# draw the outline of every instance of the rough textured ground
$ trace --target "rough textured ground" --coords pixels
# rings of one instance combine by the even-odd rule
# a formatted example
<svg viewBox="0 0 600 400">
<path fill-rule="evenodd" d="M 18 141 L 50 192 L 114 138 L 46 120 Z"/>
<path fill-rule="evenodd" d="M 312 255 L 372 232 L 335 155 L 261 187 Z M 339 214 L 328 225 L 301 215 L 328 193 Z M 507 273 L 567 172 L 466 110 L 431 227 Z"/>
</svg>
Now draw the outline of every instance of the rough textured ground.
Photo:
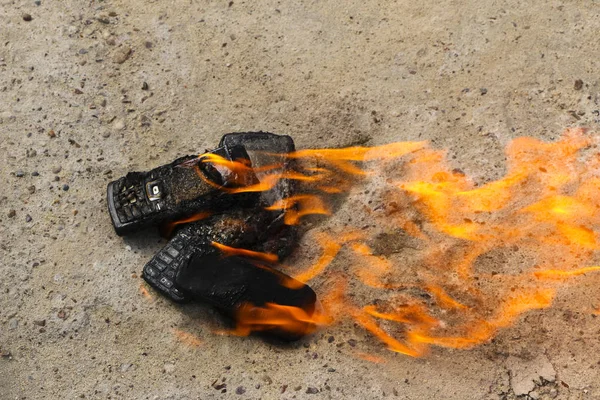
<svg viewBox="0 0 600 400">
<path fill-rule="evenodd" d="M 577 301 L 598 295 L 596 284 L 563 293 L 553 309 L 528 314 L 490 343 L 468 351 L 437 349 L 421 360 L 389 353 L 365 332 L 350 325 L 330 328 L 287 348 L 256 339 L 212 335 L 218 316 L 202 306 L 178 307 L 162 299 L 147 300 L 139 291 L 141 267 L 163 243 L 157 235 L 140 235 L 125 240 L 114 235 L 105 207 L 105 183 L 133 169 L 149 169 L 183 155 L 214 146 L 224 132 L 264 129 L 293 135 L 299 148 L 383 143 L 406 140 L 430 140 L 436 148 L 447 148 L 453 164 L 482 181 L 497 178 L 504 172 L 503 146 L 512 138 L 525 135 L 551 140 L 572 125 L 598 129 L 600 122 L 600 3 L 590 0 L 527 2 L 513 0 L 453 1 L 203 1 L 195 0 L 27 1 L 0 1 L 0 178 L 5 188 L 0 195 L 0 399 L 137 399 L 284 398 L 513 399 L 526 392 L 531 398 L 600 399 L 598 318 L 577 310 Z M 172 331 L 177 328 L 201 338 L 196 346 L 185 345 Z M 386 364 L 373 364 L 356 356 L 365 350 L 386 358 Z"/>
</svg>

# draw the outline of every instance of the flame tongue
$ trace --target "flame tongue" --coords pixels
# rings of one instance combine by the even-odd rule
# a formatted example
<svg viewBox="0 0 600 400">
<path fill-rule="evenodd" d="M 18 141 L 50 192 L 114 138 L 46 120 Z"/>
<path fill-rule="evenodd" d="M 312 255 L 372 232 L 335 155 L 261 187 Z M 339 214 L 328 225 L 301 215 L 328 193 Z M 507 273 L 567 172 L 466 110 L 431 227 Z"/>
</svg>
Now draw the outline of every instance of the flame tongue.
<svg viewBox="0 0 600 400">
<path fill-rule="evenodd" d="M 267 332 L 276 334 L 281 337 L 285 337 L 289 339 L 296 339 L 300 337 L 311 333 L 315 331 L 318 325 L 322 325 L 328 322 L 328 318 L 324 316 L 317 310 L 307 310 L 301 307 L 289 306 L 273 303 L 267 303 L 263 306 L 256 306 L 250 303 L 246 303 L 241 305 L 236 314 L 237 327 L 232 333 L 246 336 L 252 332 Z"/>
</svg>

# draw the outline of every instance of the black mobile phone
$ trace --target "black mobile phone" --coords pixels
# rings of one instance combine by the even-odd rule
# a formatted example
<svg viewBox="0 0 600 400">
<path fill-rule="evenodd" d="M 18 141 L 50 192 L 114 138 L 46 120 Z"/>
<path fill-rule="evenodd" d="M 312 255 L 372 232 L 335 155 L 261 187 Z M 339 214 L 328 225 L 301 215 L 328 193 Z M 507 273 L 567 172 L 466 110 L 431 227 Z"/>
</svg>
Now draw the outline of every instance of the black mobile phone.
<svg viewBox="0 0 600 400">
<path fill-rule="evenodd" d="M 308 316 L 313 314 L 317 305 L 316 294 L 310 287 L 274 269 L 271 264 L 245 256 L 229 256 L 213 245 L 213 241 L 229 242 L 238 245 L 247 245 L 262 235 L 244 229 L 249 219 L 243 220 L 222 215 L 212 220 L 208 220 L 188 225 L 179 230 L 166 246 L 157 253 L 144 267 L 142 277 L 154 288 L 175 302 L 200 301 L 212 305 L 227 316 L 237 321 L 244 311 L 260 321 L 265 306 L 273 305 L 298 308 Z M 289 324 L 269 325 L 268 322 L 250 328 L 288 340 L 295 340 L 312 331 L 314 327 L 309 321 L 293 320 Z"/>
<path fill-rule="evenodd" d="M 236 204 L 255 200 L 260 194 L 250 192 L 231 194 L 221 189 L 255 184 L 257 180 L 252 171 L 248 154 L 242 145 L 235 144 L 231 145 L 225 144 L 215 150 L 199 156 L 195 155 L 182 157 L 170 163 L 146 172 L 130 172 L 125 176 L 109 183 L 107 189 L 107 200 L 109 212 L 116 233 L 122 235 L 152 225 L 158 225 L 166 221 L 176 220 L 203 211 L 217 212 L 228 209 Z M 213 163 L 208 155 L 215 155 L 226 163 Z M 238 163 L 248 168 L 231 168 Z M 227 165 L 228 161 L 233 163 Z"/>
<path fill-rule="evenodd" d="M 285 225 L 283 210 L 269 211 L 264 209 L 275 202 L 290 197 L 294 190 L 293 182 L 285 178 L 280 179 L 270 190 L 250 194 L 241 202 L 238 195 L 233 196 L 215 189 L 210 182 L 222 187 L 240 181 L 238 176 L 228 177 L 227 171 L 209 163 L 198 163 L 198 157 L 184 157 L 167 166 L 172 170 L 181 165 L 186 167 L 187 178 L 193 181 L 198 178 L 188 174 L 190 163 L 196 163 L 204 168 L 202 182 L 209 178 L 209 184 L 194 192 L 202 198 L 186 206 L 190 213 L 211 211 L 212 215 L 204 219 L 178 226 L 169 242 L 144 266 L 142 276 L 150 285 L 173 301 L 182 302 L 190 298 L 174 282 L 180 269 L 188 263 L 191 257 L 209 257 L 216 252 L 212 242 L 276 254 L 280 260 L 290 253 L 295 243 L 296 231 L 295 227 Z M 295 150 L 294 143 L 291 137 L 264 132 L 244 132 L 224 135 L 219 144 L 218 155 L 228 160 L 241 160 L 249 166 L 250 172 L 241 182 L 247 185 L 260 181 L 268 174 L 282 174 L 291 168 L 291 163 L 286 154 Z M 173 211 L 156 217 L 152 216 L 144 221 L 136 221 L 118 229 L 115 223 L 116 232 L 124 233 L 138 228 L 144 224 L 154 224 L 173 221 Z M 138 179 L 146 186 L 154 181 L 151 172 Z M 166 180 L 172 182 L 173 173 L 168 170 L 162 173 Z M 153 193 L 151 187 L 141 194 Z M 226 152 L 222 149 L 236 150 Z"/>
<path fill-rule="evenodd" d="M 236 248 L 266 253 L 278 260 L 285 258 L 291 251 L 295 243 L 295 228 L 287 226 L 283 223 L 279 213 L 262 209 L 236 209 L 229 212 L 212 216 L 205 219 L 184 225 L 176 231 L 169 241 L 143 268 L 142 277 L 154 288 L 175 302 L 186 302 L 190 297 L 175 284 L 175 279 L 181 269 L 187 266 L 191 257 L 211 257 L 220 252 L 216 244 Z"/>
<path fill-rule="evenodd" d="M 266 306 L 273 305 L 298 308 L 309 317 L 314 313 L 317 302 L 315 293 L 311 288 L 276 270 L 277 261 L 287 254 L 295 242 L 289 239 L 293 230 L 282 230 L 282 225 L 277 221 L 278 213 L 266 210 L 257 210 L 250 212 L 245 208 L 225 214 L 216 215 L 203 220 L 188 224 L 179 229 L 166 245 L 144 266 L 142 275 L 145 281 L 162 294 L 176 302 L 199 301 L 210 304 L 229 317 L 238 320 L 243 312 L 250 313 L 259 320 Z M 262 324 L 251 329 L 289 340 L 297 339 L 314 328 L 310 322 L 292 320 L 290 325 L 276 325 Z"/>
</svg>

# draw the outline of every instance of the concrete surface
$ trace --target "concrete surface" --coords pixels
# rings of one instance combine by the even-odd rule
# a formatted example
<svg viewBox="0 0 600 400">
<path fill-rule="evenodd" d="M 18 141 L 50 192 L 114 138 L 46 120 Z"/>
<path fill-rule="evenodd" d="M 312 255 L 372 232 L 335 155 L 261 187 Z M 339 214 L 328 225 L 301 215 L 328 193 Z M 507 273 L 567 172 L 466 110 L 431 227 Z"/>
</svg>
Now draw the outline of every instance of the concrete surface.
<svg viewBox="0 0 600 400">
<path fill-rule="evenodd" d="M 473 399 L 510 399 L 519 398 L 600 399 L 598 321 L 594 314 L 577 311 L 577 301 L 598 297 L 595 282 L 563 295 L 552 309 L 529 313 L 491 342 L 471 350 L 434 349 L 427 358 L 416 359 L 388 352 L 373 337 L 350 324 L 328 328 L 287 348 L 258 339 L 214 335 L 211 331 L 222 323 L 217 315 L 202 306 L 179 307 L 159 297 L 149 300 L 139 292 L 141 267 L 164 242 L 154 233 L 124 239 L 115 236 L 105 209 L 105 183 L 133 169 L 149 169 L 183 155 L 214 146 L 223 133 L 244 130 L 266 130 L 293 135 L 299 148 L 345 146 L 358 143 L 372 145 L 405 140 L 429 140 L 435 148 L 446 148 L 453 164 L 482 182 L 500 177 L 505 169 L 503 149 L 511 138 L 528 135 L 553 141 L 567 127 L 586 126 L 597 130 L 600 123 L 600 2 L 589 0 L 524 2 L 515 0 L 415 1 L 202 1 L 196 0 L 0 1 L 0 176 L 5 188 L 0 195 L 0 399 L 214 399 L 218 398 Z M 370 352 L 387 360 L 380 365 L 360 359 L 358 352 Z M 173 333 L 176 329 L 198 337 L 199 342 Z M 541 376 L 536 371 L 553 371 L 554 377 Z"/>
</svg>

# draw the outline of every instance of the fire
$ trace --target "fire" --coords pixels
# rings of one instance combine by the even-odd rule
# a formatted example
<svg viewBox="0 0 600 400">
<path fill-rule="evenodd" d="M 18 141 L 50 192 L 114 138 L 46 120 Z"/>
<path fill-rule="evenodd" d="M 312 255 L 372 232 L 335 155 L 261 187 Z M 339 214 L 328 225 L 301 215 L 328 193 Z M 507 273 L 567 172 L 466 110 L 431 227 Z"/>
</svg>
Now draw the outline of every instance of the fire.
<svg viewBox="0 0 600 400">
<path fill-rule="evenodd" d="M 154 299 L 153 297 L 145 286 L 142 282 L 140 282 L 139 289 L 140 292 L 145 299 L 150 301 L 154 301 Z"/>
<path fill-rule="evenodd" d="M 318 325 L 324 325 L 331 322 L 329 318 L 322 314 L 317 310 L 310 312 L 299 307 L 287 306 L 272 303 L 268 303 L 261 307 L 250 304 L 245 304 L 240 307 L 236 316 L 237 325 L 235 329 L 232 333 L 236 335 L 244 336 L 248 335 L 252 332 L 262 332 L 277 331 L 281 334 L 291 337 L 302 336 L 314 332 Z"/>
<path fill-rule="evenodd" d="M 213 214 L 210 212 L 198 212 L 186 218 L 174 221 L 169 222 L 165 224 L 161 228 L 161 234 L 165 237 L 169 237 L 172 233 L 177 225 L 194 222 L 205 219 L 211 216 Z"/>
<path fill-rule="evenodd" d="M 192 334 L 188 332 L 174 328 L 173 327 L 172 331 L 176 338 L 181 342 L 190 347 L 198 347 L 202 345 L 202 341 L 199 338 Z"/>
<path fill-rule="evenodd" d="M 224 256 L 243 256 L 255 259 L 273 263 L 278 261 L 278 258 L 276 254 L 258 252 L 245 249 L 231 247 L 217 242 L 211 242 L 212 246 L 219 249 Z"/>
<path fill-rule="evenodd" d="M 374 355 L 366 353 L 360 352 L 356 354 L 356 356 L 366 361 L 367 361 L 380 364 L 385 363 L 386 360 L 384 358 Z"/>
<path fill-rule="evenodd" d="M 592 266 L 590 267 L 586 267 L 574 270 L 549 270 L 534 272 L 534 274 L 537 278 L 544 279 L 554 279 L 561 280 L 583 275 L 587 274 L 585 273 L 600 271 L 600 266 Z"/>
<path fill-rule="evenodd" d="M 382 146 L 300 150 L 286 156 L 294 162 L 293 172 L 275 173 L 281 165 L 261 167 L 261 182 L 238 188 L 221 188 L 229 192 L 271 190 L 281 178 L 296 181 L 298 189 L 294 196 L 268 205 L 267 209 L 285 211 L 285 224 L 298 224 L 309 215 L 334 215 L 330 200 L 341 194 L 346 195 L 347 220 L 339 227 L 324 228 L 307 236 L 314 238 L 321 252 L 312 264 L 287 268 L 298 281 L 312 283 L 322 299 L 324 313 L 307 314 L 304 310 L 273 304 L 257 307 L 247 304 L 240 309 L 236 334 L 273 329 L 307 333 L 322 325 L 353 320 L 379 339 L 392 351 L 416 357 L 426 354 L 431 347 L 469 348 L 489 341 L 502 329 L 515 324 L 524 313 L 550 307 L 560 287 L 600 276 L 600 267 L 592 264 L 599 248 L 600 208 L 600 153 L 596 149 L 597 139 L 580 129 L 567 130 L 559 141 L 547 143 L 531 138 L 516 138 L 506 147 L 507 173 L 502 179 L 479 185 L 462 172 L 449 166 L 443 151 L 433 149 L 423 142 L 394 143 Z M 394 245 L 411 240 L 411 257 L 406 256 L 406 246 L 400 246 L 402 251 L 388 252 L 377 243 L 382 233 L 395 238 Z M 522 255 L 523 262 L 517 265 L 484 260 L 495 255 Z M 363 196 L 367 187 L 369 191 L 369 201 Z"/>
<path fill-rule="evenodd" d="M 265 208 L 268 210 L 285 210 L 284 222 L 288 225 L 294 225 L 298 224 L 301 218 L 307 215 L 330 215 L 331 212 L 324 202 L 322 198 L 316 195 L 305 194 L 292 196 L 284 200 L 281 200 Z"/>
</svg>

